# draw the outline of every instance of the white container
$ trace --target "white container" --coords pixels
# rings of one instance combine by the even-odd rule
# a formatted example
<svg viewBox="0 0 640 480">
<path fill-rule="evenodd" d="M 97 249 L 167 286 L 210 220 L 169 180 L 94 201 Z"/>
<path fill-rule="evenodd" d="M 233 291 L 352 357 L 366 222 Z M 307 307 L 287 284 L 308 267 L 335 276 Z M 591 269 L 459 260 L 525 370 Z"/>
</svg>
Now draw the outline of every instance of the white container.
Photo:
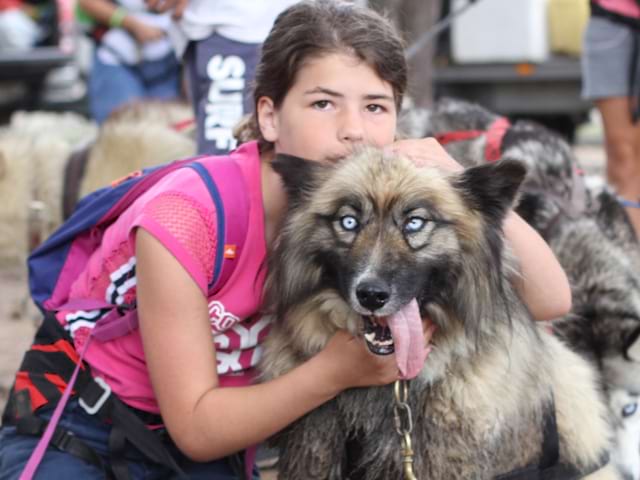
<svg viewBox="0 0 640 480">
<path fill-rule="evenodd" d="M 477 0 L 477 2 L 455 18 L 451 28 L 452 54 L 453 60 L 458 63 L 513 62 L 541 62 L 547 60 L 549 53 L 547 18 L 547 0 Z M 453 12 L 469 4 L 468 0 L 453 0 Z"/>
</svg>

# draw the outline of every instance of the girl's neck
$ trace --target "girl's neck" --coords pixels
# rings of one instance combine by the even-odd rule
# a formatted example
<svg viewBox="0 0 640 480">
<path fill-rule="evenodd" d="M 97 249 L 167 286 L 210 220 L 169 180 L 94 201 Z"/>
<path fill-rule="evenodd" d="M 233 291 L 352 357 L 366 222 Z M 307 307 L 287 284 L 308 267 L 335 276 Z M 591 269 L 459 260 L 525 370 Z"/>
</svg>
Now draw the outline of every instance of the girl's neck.
<svg viewBox="0 0 640 480">
<path fill-rule="evenodd" d="M 273 151 L 261 153 L 261 175 L 262 195 L 264 212 L 265 238 L 267 248 L 271 247 L 279 232 L 286 208 L 287 204 L 286 194 L 284 190 L 280 176 L 271 168 L 271 162 L 274 156 Z"/>
</svg>

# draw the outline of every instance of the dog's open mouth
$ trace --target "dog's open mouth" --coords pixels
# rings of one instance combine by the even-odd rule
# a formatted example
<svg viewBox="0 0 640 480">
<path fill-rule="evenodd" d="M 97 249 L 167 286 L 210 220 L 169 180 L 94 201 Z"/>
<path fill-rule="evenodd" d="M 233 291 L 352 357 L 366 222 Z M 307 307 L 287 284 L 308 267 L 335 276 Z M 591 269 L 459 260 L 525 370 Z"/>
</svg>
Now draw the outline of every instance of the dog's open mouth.
<svg viewBox="0 0 640 480">
<path fill-rule="evenodd" d="M 386 325 L 382 325 L 378 320 L 370 316 L 362 316 L 364 324 L 364 336 L 367 346 L 372 353 L 379 355 L 388 355 L 394 353 L 394 343 L 390 328 Z"/>
</svg>

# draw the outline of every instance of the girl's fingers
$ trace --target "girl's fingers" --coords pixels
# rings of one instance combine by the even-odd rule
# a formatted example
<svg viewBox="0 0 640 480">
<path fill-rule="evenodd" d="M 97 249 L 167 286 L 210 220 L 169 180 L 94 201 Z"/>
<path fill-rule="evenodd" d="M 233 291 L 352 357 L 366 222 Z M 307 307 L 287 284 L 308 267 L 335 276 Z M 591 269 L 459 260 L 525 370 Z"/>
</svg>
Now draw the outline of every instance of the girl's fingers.
<svg viewBox="0 0 640 480">
<path fill-rule="evenodd" d="M 424 138 L 422 139 L 416 139 L 400 140 L 385 148 L 385 152 L 398 154 L 407 157 L 418 166 L 429 166 L 442 168 L 446 170 L 455 172 L 463 169 L 463 167 L 451 157 L 441 145 L 433 138 Z"/>
</svg>

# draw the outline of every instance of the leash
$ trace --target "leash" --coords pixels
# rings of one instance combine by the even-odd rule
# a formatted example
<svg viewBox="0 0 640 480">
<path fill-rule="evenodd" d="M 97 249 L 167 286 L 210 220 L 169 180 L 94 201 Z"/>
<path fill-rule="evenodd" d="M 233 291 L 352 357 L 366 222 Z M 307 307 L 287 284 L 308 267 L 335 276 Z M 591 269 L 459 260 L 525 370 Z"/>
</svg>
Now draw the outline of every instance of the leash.
<svg viewBox="0 0 640 480">
<path fill-rule="evenodd" d="M 411 409 L 408 403 L 408 394 L 409 380 L 397 380 L 394 385 L 394 405 L 393 410 L 395 427 L 396 431 L 400 437 L 401 452 L 403 465 L 404 480 L 418 480 L 413 470 L 413 461 L 414 453 L 412 448 L 411 435 L 413 428 L 412 414 Z"/>
</svg>

